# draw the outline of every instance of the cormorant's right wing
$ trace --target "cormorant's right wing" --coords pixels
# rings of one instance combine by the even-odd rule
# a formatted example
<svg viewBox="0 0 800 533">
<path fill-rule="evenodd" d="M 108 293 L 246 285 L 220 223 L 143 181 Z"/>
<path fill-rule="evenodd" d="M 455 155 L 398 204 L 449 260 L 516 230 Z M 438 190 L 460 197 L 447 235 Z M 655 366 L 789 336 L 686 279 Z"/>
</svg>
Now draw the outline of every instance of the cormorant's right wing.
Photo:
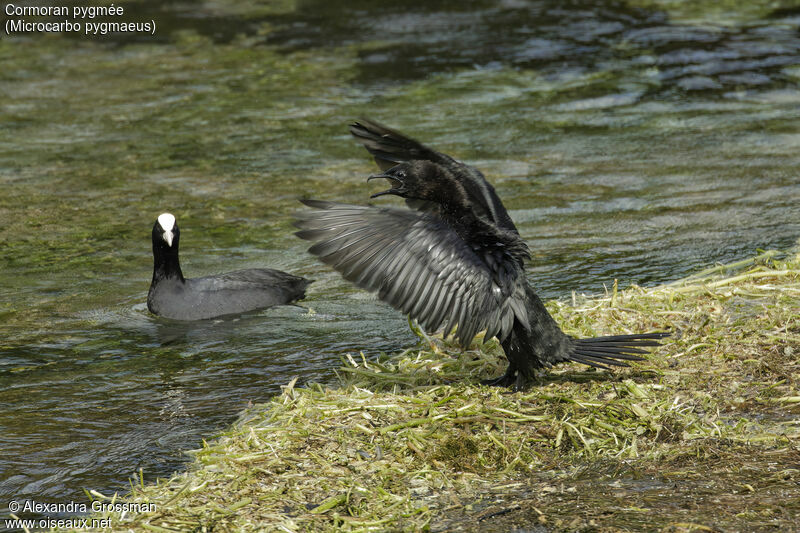
<svg viewBox="0 0 800 533">
<path fill-rule="evenodd" d="M 428 331 L 437 331 L 443 327 L 446 335 L 458 324 L 456 337 L 465 348 L 479 331 L 487 329 L 486 339 L 496 336 L 503 339 L 511 332 L 515 317 L 524 324 L 528 324 L 524 296 L 524 284 L 514 277 L 508 277 L 504 287 L 499 286 L 489 267 L 457 233 L 434 215 L 405 209 L 366 207 L 304 199 L 304 204 L 315 209 L 298 213 L 295 224 L 300 230 L 295 235 L 314 243 L 309 251 L 341 273 L 344 278 L 369 291 L 377 291 L 380 299 L 414 318 Z M 519 267 L 513 271 L 518 276 L 525 275 Z"/>
</svg>

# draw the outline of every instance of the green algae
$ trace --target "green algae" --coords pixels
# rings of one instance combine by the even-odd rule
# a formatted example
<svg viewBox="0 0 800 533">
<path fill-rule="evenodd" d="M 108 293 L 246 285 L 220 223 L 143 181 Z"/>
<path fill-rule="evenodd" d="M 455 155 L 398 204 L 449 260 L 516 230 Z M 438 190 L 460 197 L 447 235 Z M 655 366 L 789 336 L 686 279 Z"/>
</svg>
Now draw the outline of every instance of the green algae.
<svg viewBox="0 0 800 533">
<path fill-rule="evenodd" d="M 249 400 L 269 398 L 301 359 L 306 371 L 324 375 L 343 350 L 405 345 L 411 338 L 392 310 L 372 304 L 305 254 L 304 245 L 292 237 L 291 215 L 303 195 L 360 203 L 367 201 L 364 179 L 375 166 L 346 132 L 346 123 L 366 114 L 479 167 L 496 186 L 536 257 L 530 275 L 545 297 L 569 295 L 569 290 L 597 292 L 617 277 L 647 285 L 679 277 L 712 260 L 730 260 L 751 253 L 755 242 L 784 247 L 796 234 L 797 103 L 795 66 L 776 67 L 770 62 L 795 45 L 791 8 L 771 16 L 767 2 L 741 3 L 724 14 L 711 3 L 661 2 L 635 13 L 625 4 L 591 4 L 601 22 L 627 21 L 615 32 L 587 38 L 581 26 L 544 19 L 513 2 L 500 8 L 489 2 L 430 9 L 424 4 L 361 3 L 352 8 L 315 1 L 238 3 L 216 0 L 191 5 L 136 1 L 129 8 L 158 19 L 160 29 L 152 39 L 83 39 L 30 35 L 0 40 L 0 183 L 0 345 L 4 372 L 0 376 L 5 467 L 15 469 L 36 454 L 39 471 L 8 490 L 15 493 L 48 478 L 59 497 L 81 497 L 81 486 L 119 488 L 136 464 L 152 478 L 181 467 L 175 452 L 220 427 Z M 239 333 L 185 342 L 162 341 L 162 327 L 142 308 L 151 269 L 149 230 L 156 214 L 171 209 L 182 222 L 184 269 L 190 276 L 267 264 L 314 278 L 309 304 L 319 312 L 311 319 L 265 314 L 260 327 L 237 325 Z M 697 91 L 682 91 L 659 62 L 678 46 L 704 52 L 679 68 L 724 67 L 732 50 L 742 71 L 769 74 L 770 84 Z M 546 33 L 555 47 L 565 39 L 581 48 L 542 63 L 514 58 L 550 46 L 507 31 L 506 8 L 521 32 Z M 399 16 L 410 34 L 362 38 L 373 25 Z M 445 45 L 418 45 L 414 27 L 432 22 L 443 31 Z M 77 440 L 97 454 L 81 460 L 51 450 Z M 620 38 L 642 23 L 656 26 L 655 38 L 641 42 Z M 91 403 L 85 393 L 88 381 L 106 383 L 104 402 Z M 730 305 L 745 317 L 759 303 L 739 294 Z M 780 366 L 755 357 L 742 364 L 767 375 Z M 589 4 L 553 5 L 574 22 Z M 680 40 L 694 31 L 724 38 L 716 43 Z M 104 420 L 103 411 L 127 429 L 159 424 L 132 436 Z M 500 373 L 503 359 L 497 358 L 491 372 L 474 363 L 475 375 Z M 110 456 L 109 468 L 89 469 L 82 465 Z M 597 375 L 573 372 L 569 379 L 592 384 Z M 192 434 L 175 420 L 200 419 Z M 792 398 L 792 394 L 765 386 L 764 394 Z M 222 385 L 214 372 L 239 376 Z M 565 426 L 563 444 L 580 437 Z M 467 45 L 462 39 L 484 31 L 486 36 Z M 330 338 L 348 338 L 346 347 L 330 343 Z M 189 411 L 172 415 L 173 401 Z M 417 378 L 399 374 L 398 386 Z"/>
<path fill-rule="evenodd" d="M 532 387 L 519 393 L 476 385 L 479 379 L 498 374 L 504 363 L 497 341 L 477 342 L 465 352 L 438 338 L 422 336 L 420 346 L 374 360 L 349 356 L 340 370 L 341 386 L 296 388 L 294 381 L 269 403 L 250 408 L 232 428 L 193 454 L 195 461 L 189 472 L 149 485 L 132 487 L 130 501 L 156 503 L 157 512 L 113 517 L 114 530 L 181 529 L 235 531 L 268 529 L 288 531 L 480 530 L 503 531 L 518 527 L 555 531 L 600 530 L 696 531 L 793 529 L 798 508 L 798 378 L 800 367 L 800 307 L 800 257 L 770 252 L 740 264 L 723 266 L 667 287 L 614 289 L 604 298 L 575 297 L 575 304 L 553 301 L 547 305 L 567 331 L 578 336 L 669 329 L 674 335 L 643 362 L 615 372 L 587 370 L 576 364 L 543 373 Z"/>
</svg>

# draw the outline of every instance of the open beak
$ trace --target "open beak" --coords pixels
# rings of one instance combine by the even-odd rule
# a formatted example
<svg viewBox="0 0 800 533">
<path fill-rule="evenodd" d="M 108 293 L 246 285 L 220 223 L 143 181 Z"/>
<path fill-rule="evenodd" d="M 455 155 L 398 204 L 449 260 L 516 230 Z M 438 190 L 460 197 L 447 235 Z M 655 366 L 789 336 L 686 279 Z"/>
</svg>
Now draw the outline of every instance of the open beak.
<svg viewBox="0 0 800 533">
<path fill-rule="evenodd" d="M 391 175 L 384 173 L 368 176 L 367 181 L 379 178 L 383 178 L 389 180 L 392 185 L 392 188 L 371 195 L 370 198 L 374 198 L 385 195 L 391 194 L 395 194 L 399 195 L 401 191 L 399 188 L 403 183 L 395 177 Z"/>
<path fill-rule="evenodd" d="M 167 243 L 169 247 L 171 247 L 173 241 L 174 235 L 172 231 L 165 231 L 163 234 L 163 238 Z"/>
</svg>

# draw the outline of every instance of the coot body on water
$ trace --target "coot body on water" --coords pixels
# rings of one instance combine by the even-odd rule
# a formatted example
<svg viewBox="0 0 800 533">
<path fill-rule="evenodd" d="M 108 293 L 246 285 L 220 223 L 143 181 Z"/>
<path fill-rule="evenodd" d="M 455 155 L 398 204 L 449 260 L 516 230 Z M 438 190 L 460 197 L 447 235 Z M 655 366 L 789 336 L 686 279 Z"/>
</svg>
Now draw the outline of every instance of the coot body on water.
<svg viewBox="0 0 800 533">
<path fill-rule="evenodd" d="M 248 269 L 197 278 L 184 278 L 179 262 L 179 242 L 180 234 L 175 217 L 168 213 L 162 213 L 153 226 L 152 238 L 154 261 L 154 271 L 147 301 L 148 308 L 153 314 L 176 320 L 199 320 L 246 312 L 294 302 L 304 297 L 309 280 L 273 269 Z"/>
</svg>

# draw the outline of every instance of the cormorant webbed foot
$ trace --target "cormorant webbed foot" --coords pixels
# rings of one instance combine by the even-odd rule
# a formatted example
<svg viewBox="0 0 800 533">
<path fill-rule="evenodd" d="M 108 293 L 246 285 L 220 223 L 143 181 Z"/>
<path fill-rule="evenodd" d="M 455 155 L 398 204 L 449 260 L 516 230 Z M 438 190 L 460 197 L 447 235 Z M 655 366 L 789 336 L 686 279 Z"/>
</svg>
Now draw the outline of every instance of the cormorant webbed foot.
<svg viewBox="0 0 800 533">
<path fill-rule="evenodd" d="M 510 365 L 505 374 L 497 378 L 482 380 L 481 384 L 486 386 L 507 387 L 514 385 L 516 391 L 516 384 L 521 376 L 520 377 L 516 377 L 517 371 Z"/>
</svg>

